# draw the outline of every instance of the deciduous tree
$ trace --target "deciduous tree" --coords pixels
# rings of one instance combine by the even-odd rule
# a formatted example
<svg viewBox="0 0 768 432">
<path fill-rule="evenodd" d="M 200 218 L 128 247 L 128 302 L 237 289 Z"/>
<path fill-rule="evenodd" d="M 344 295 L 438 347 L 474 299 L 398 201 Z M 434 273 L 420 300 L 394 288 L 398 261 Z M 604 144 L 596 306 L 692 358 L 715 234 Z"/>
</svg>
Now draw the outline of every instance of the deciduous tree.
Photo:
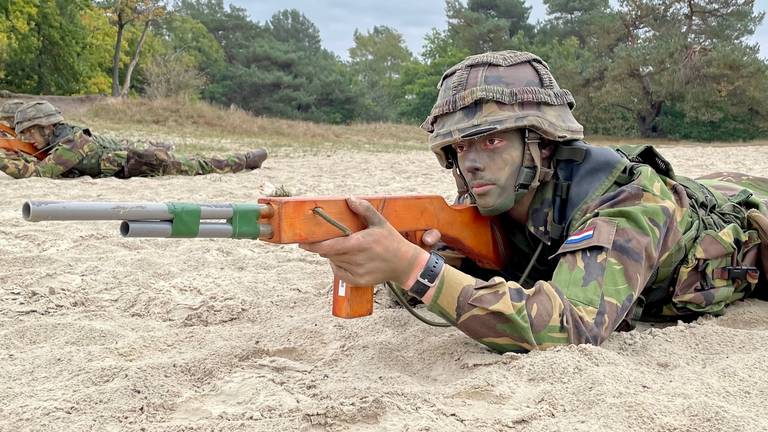
<svg viewBox="0 0 768 432">
<path fill-rule="evenodd" d="M 112 67 L 112 96 L 126 96 L 130 90 L 133 71 L 138 63 L 140 54 L 152 24 L 167 12 L 163 0 L 100 0 L 95 1 L 105 12 L 116 29 L 116 34 Z M 139 26 L 142 30 L 124 75 L 122 87 L 120 83 L 120 74 L 121 54 L 126 26 Z"/>
</svg>

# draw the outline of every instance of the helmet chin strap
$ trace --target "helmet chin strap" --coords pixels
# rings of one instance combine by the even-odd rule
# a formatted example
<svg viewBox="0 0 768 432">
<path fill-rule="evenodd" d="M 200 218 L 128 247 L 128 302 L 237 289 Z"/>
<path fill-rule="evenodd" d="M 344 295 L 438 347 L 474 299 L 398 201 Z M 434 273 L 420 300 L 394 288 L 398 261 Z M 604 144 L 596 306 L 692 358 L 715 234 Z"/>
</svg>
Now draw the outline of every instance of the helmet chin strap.
<svg viewBox="0 0 768 432">
<path fill-rule="evenodd" d="M 523 132 L 524 153 L 522 166 L 518 174 L 517 181 L 515 185 L 515 202 L 518 202 L 524 195 L 528 193 L 529 189 L 538 187 L 539 182 L 539 168 L 541 165 L 541 161 L 539 145 L 540 141 L 540 135 L 525 128 Z"/>
<path fill-rule="evenodd" d="M 461 200 L 465 194 L 468 198 L 469 196 L 470 204 L 476 205 L 476 198 L 472 192 L 468 182 L 462 171 L 460 167 L 455 153 L 453 152 L 448 153 L 448 158 L 453 166 L 454 177 L 460 178 L 464 185 L 466 193 L 462 194 L 460 189 L 459 193 L 461 194 L 457 199 Z"/>
</svg>

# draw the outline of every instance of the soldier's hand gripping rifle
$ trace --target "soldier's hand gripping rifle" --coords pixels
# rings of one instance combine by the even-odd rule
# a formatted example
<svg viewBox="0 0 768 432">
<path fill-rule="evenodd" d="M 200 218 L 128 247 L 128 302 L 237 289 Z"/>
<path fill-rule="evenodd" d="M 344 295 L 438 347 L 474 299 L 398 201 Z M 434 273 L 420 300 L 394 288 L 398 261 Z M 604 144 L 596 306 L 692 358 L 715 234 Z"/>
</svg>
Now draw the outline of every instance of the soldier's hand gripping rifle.
<svg viewBox="0 0 768 432">
<path fill-rule="evenodd" d="M 259 199 L 257 204 L 125 203 L 104 202 L 29 201 L 23 204 L 23 218 L 28 221 L 70 221 L 121 220 L 120 231 L 123 237 L 183 238 L 219 238 L 256 239 L 272 243 L 313 243 L 351 234 L 366 228 L 360 217 L 350 210 L 345 199 L 340 197 L 293 197 L 287 198 L 270 197 Z M 476 208 L 468 205 L 448 205 L 441 196 L 374 196 L 361 198 L 370 202 L 394 228 L 412 242 L 423 247 L 421 237 L 428 229 L 438 229 L 441 234 L 441 240 L 451 248 L 465 255 L 483 267 L 500 270 L 502 262 L 490 218 L 480 215 Z M 371 315 L 373 305 L 373 287 L 349 286 L 335 277 L 333 285 L 333 315 L 344 318 L 353 318 Z"/>
</svg>

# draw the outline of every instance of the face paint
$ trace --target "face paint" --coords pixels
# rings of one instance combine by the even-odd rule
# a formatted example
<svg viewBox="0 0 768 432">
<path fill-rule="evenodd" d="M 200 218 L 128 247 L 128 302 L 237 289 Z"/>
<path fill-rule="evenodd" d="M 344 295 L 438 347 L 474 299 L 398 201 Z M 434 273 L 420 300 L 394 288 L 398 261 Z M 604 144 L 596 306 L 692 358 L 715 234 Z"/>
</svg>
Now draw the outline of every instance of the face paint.
<svg viewBox="0 0 768 432">
<path fill-rule="evenodd" d="M 516 189 L 518 176 L 522 166 L 524 157 L 524 144 L 521 131 L 515 130 L 507 132 L 486 135 L 473 139 L 459 141 L 453 145 L 459 165 L 470 186 L 471 191 L 475 197 L 477 206 L 481 214 L 488 216 L 498 215 L 511 209 L 514 205 L 517 199 Z"/>
<path fill-rule="evenodd" d="M 48 140 L 44 131 L 42 127 L 33 126 L 22 131 L 19 135 L 20 140 L 32 143 L 38 150 L 45 148 Z"/>
</svg>

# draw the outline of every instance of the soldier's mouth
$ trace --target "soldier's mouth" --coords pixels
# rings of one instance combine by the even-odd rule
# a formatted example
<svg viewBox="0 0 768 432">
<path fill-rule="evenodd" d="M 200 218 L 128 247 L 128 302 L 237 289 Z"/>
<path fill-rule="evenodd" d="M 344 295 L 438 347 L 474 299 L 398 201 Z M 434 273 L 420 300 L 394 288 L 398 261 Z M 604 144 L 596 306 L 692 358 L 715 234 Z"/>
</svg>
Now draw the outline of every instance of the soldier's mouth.
<svg viewBox="0 0 768 432">
<path fill-rule="evenodd" d="M 496 184 L 484 182 L 473 182 L 471 185 L 471 189 L 474 194 L 481 194 L 487 192 L 492 189 L 495 185 Z"/>
</svg>

